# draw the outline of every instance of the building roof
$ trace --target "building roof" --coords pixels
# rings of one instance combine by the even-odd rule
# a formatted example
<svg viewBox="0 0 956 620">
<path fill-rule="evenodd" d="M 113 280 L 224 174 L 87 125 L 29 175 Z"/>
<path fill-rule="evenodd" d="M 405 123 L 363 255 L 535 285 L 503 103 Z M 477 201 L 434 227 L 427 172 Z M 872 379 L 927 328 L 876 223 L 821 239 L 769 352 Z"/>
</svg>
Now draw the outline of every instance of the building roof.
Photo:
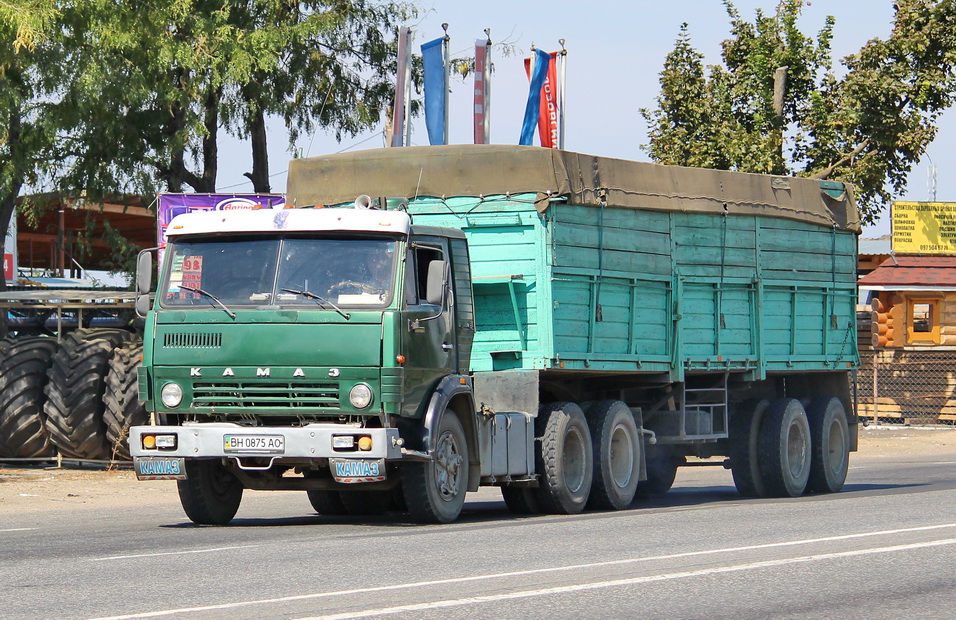
<svg viewBox="0 0 956 620">
<path fill-rule="evenodd" d="M 41 205 L 38 217 L 33 221 L 24 212 L 17 213 L 17 239 L 18 265 L 22 268 L 55 269 L 59 264 L 60 239 L 65 239 L 66 250 L 70 254 L 76 239 L 82 239 L 89 249 L 83 257 L 76 257 L 87 270 L 109 270 L 108 263 L 112 250 L 105 234 L 105 223 L 133 244 L 143 249 L 157 245 L 156 216 L 140 196 L 129 195 L 117 196 L 98 205 L 64 198 L 56 194 L 33 195 L 30 200 Z M 64 268 L 69 268 L 70 256 L 66 256 Z"/>
<path fill-rule="evenodd" d="M 861 289 L 876 290 L 956 290 L 956 256 L 895 256 L 886 260 L 876 269 L 859 280 L 858 284 Z"/>
</svg>

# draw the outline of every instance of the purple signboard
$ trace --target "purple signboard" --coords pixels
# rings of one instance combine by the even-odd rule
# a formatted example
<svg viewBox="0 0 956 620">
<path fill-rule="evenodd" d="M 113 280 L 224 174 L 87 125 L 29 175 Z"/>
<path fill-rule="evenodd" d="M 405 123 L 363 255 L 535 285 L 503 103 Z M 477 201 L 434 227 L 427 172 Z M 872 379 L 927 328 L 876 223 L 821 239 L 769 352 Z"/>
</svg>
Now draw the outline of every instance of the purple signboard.
<svg viewBox="0 0 956 620">
<path fill-rule="evenodd" d="M 159 193 L 157 197 L 157 241 L 161 252 L 166 244 L 166 229 L 174 217 L 178 215 L 198 211 L 247 209 L 256 208 L 283 208 L 285 202 L 284 195 L 278 194 L 205 194 L 199 193 L 185 194 Z"/>
</svg>

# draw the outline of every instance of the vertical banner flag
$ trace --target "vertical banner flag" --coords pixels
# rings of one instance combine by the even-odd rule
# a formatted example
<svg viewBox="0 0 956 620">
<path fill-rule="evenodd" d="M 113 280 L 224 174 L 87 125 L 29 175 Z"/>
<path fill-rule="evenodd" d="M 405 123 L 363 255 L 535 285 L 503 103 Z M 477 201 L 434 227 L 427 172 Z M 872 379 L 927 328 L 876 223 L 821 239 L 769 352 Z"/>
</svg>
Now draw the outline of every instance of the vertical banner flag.
<svg viewBox="0 0 956 620">
<path fill-rule="evenodd" d="M 531 79 L 531 84 L 519 141 L 519 145 L 532 145 L 534 132 L 541 106 L 541 95 L 550 65 L 551 55 L 539 49 L 535 49 L 536 56 Z"/>
<path fill-rule="evenodd" d="M 444 45 L 446 38 L 442 37 L 426 43 L 421 46 L 424 75 L 424 97 L 426 126 L 430 145 L 448 144 L 444 124 L 447 94 L 447 89 L 445 85 L 445 74 Z"/>
<path fill-rule="evenodd" d="M 547 53 L 548 63 L 544 84 L 540 93 L 540 100 L 538 122 L 539 137 L 541 146 L 548 148 L 559 148 L 559 132 L 557 64 L 557 52 Z M 531 58 L 525 58 L 525 68 L 529 78 L 531 78 Z"/>
<path fill-rule="evenodd" d="M 7 233 L 4 240 L 3 259 L 3 269 L 4 279 L 10 281 L 14 280 L 17 272 L 17 224 L 16 211 L 10 217 Z"/>
<path fill-rule="evenodd" d="M 490 40 L 476 40 L 475 49 L 474 96 L 474 144 L 488 144 L 490 139 L 489 113 L 490 101 L 490 85 L 489 81 L 490 71 Z"/>
<path fill-rule="evenodd" d="M 409 104 L 410 75 L 409 48 L 410 29 L 403 25 L 399 30 L 398 41 L 396 87 L 393 109 L 392 126 L 392 136 L 390 146 L 404 146 L 405 125 L 407 121 L 406 109 Z"/>
</svg>

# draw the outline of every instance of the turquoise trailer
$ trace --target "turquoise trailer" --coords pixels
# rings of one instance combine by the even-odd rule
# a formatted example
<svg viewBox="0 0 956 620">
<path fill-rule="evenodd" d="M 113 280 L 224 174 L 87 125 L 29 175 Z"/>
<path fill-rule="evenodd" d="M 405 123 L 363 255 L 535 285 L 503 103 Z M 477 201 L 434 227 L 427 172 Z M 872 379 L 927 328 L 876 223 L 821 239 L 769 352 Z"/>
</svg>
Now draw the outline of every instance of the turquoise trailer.
<svg viewBox="0 0 956 620">
<path fill-rule="evenodd" d="M 380 456 L 391 477 L 349 487 L 329 471 L 338 461 L 326 455 L 311 461 L 277 453 L 266 467 L 239 452 L 209 452 L 205 461 L 250 488 L 306 488 L 319 512 L 359 491 L 367 499 L 401 486 L 410 512 L 426 521 L 456 519 L 465 492 L 481 485 L 499 485 L 510 508 L 518 512 L 576 512 L 589 507 L 613 509 L 628 507 L 636 495 L 665 492 L 686 458 L 724 456 L 741 494 L 765 496 L 839 491 L 858 437 L 849 379 L 858 362 L 855 319 L 858 216 L 850 189 L 835 182 L 652 165 L 539 148 L 480 145 L 387 149 L 292 161 L 287 201 L 317 218 L 352 218 L 348 227 L 315 226 L 322 234 L 347 239 L 362 231 L 378 237 L 402 215 L 393 295 L 363 333 L 382 351 L 371 387 L 382 394 L 366 417 L 347 419 L 397 448 Z M 358 303 L 354 293 L 333 299 L 324 288 L 319 294 L 334 325 L 322 332 L 332 348 L 359 331 L 331 307 Z M 134 456 L 153 473 L 169 464 L 141 442 L 157 440 L 156 427 L 138 427 L 131 435 Z M 254 323 L 281 323 L 281 303 L 258 292 Z M 161 411 L 168 428 L 209 424 L 213 418 Z M 150 404 L 164 387 L 146 359 L 141 387 Z M 310 355 L 295 354 L 295 366 L 344 356 L 320 346 Z M 283 423 L 325 429 L 341 411 Z M 298 486 L 282 480 L 283 463 L 318 482 Z M 266 408 L 247 419 L 246 428 L 270 425 Z M 307 326 L 289 325 L 282 342 L 292 342 Z M 216 423 L 243 426 L 240 415 L 215 417 Z M 226 312 L 202 309 L 218 323 L 229 324 Z M 161 302 L 153 311 L 157 331 L 165 311 Z M 353 470 L 370 461 L 348 453 Z M 191 318 L 173 315 L 178 330 Z M 243 233 L 278 234 L 253 227 Z M 274 428 L 254 435 L 284 434 Z"/>
</svg>

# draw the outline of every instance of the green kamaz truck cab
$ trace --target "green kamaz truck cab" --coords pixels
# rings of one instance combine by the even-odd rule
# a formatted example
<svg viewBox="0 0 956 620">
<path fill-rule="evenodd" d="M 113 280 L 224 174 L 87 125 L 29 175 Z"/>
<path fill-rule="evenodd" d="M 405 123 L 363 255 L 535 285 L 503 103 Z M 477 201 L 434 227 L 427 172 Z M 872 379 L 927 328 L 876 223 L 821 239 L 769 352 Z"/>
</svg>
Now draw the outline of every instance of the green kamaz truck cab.
<svg viewBox="0 0 956 620">
<path fill-rule="evenodd" d="M 857 435 L 848 380 L 858 361 L 855 334 L 856 209 L 849 192 L 839 183 L 641 164 L 537 148 L 478 146 L 389 149 L 298 160 L 291 164 L 287 208 L 189 214 L 172 221 L 155 300 L 148 313 L 140 390 L 154 424 L 130 429 L 130 447 L 140 479 L 177 479 L 185 513 L 198 523 L 225 523 L 234 518 L 244 489 L 306 490 L 314 508 L 322 514 L 366 514 L 406 508 L 419 521 L 446 522 L 458 518 L 467 491 L 497 485 L 514 512 L 574 513 L 589 507 L 623 509 L 638 495 L 664 492 L 687 457 L 726 456 L 737 488 L 745 495 L 767 496 L 839 491 Z M 139 288 L 145 292 L 152 267 L 143 261 Z"/>
</svg>

